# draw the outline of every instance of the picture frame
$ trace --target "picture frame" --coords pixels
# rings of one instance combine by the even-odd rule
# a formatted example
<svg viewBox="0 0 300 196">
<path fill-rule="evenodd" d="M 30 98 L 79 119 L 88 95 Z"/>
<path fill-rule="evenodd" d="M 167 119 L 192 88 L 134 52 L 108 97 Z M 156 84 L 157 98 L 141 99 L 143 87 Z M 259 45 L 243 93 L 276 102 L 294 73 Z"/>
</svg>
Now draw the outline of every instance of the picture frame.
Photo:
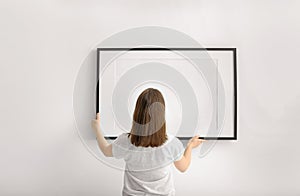
<svg viewBox="0 0 300 196">
<path fill-rule="evenodd" d="M 237 140 L 237 49 L 235 48 L 182 48 L 178 47 L 170 48 L 146 47 L 136 48 L 112 48 L 106 47 L 108 48 L 97 48 L 97 73 L 96 100 L 96 113 L 100 112 L 99 111 L 100 105 L 100 84 L 99 86 L 101 68 L 100 64 L 101 60 L 101 53 L 109 51 L 110 52 L 127 52 L 132 51 L 136 52 L 163 51 L 192 51 L 190 52 L 197 51 L 204 51 L 208 53 L 213 53 L 218 52 L 220 53 L 225 52 L 230 55 L 230 61 L 232 65 L 228 68 L 231 69 L 231 74 L 232 72 L 231 79 L 232 82 L 231 87 L 232 89 L 230 99 L 232 103 L 231 126 L 231 131 L 229 135 L 224 136 L 220 135 L 212 136 L 206 136 L 200 137 L 206 140 Z M 116 139 L 117 135 L 105 135 L 105 138 L 111 140 Z M 186 140 L 190 139 L 193 135 L 188 136 L 178 136 L 178 138 L 182 140 Z"/>
</svg>

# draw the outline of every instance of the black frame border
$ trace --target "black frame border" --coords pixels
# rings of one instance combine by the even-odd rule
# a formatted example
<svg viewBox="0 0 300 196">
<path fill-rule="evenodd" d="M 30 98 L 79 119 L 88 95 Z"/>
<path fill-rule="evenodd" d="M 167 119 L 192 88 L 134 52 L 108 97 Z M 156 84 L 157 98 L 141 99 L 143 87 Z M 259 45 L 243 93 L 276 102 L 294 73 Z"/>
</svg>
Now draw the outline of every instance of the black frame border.
<svg viewBox="0 0 300 196">
<path fill-rule="evenodd" d="M 233 57 L 233 61 L 234 89 L 234 98 L 233 96 L 234 102 L 234 133 L 233 137 L 200 137 L 200 139 L 211 140 L 237 140 L 237 48 L 206 48 L 182 48 L 178 47 L 170 48 L 156 48 L 152 47 L 134 48 L 118 48 L 107 47 L 103 48 L 97 48 L 97 73 L 96 80 L 97 78 L 96 97 L 96 113 L 100 112 L 99 111 L 99 84 L 100 64 L 99 66 L 100 60 L 100 51 L 145 51 L 172 50 L 170 51 L 175 50 L 179 51 L 182 50 L 195 51 L 199 50 L 216 51 L 232 51 Z M 177 137 L 181 140 L 187 140 L 191 139 L 191 137 Z M 105 138 L 110 140 L 114 140 L 118 137 L 111 137 L 107 136 Z"/>
</svg>

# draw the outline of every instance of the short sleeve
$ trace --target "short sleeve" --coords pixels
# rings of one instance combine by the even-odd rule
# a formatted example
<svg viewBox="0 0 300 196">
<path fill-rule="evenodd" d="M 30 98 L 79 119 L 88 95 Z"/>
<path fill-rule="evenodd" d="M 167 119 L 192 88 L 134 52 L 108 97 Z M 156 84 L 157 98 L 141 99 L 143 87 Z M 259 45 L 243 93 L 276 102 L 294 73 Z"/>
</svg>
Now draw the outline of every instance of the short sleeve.
<svg viewBox="0 0 300 196">
<path fill-rule="evenodd" d="M 185 148 L 184 147 L 181 141 L 176 137 L 174 137 L 172 143 L 172 149 L 171 153 L 172 151 L 173 160 L 176 161 L 180 160 L 183 156 Z"/>
<path fill-rule="evenodd" d="M 128 138 L 126 133 L 124 133 L 122 134 L 115 139 L 112 144 L 112 153 L 113 157 L 117 158 L 118 159 L 124 158 L 126 154 L 128 151 Z"/>
</svg>

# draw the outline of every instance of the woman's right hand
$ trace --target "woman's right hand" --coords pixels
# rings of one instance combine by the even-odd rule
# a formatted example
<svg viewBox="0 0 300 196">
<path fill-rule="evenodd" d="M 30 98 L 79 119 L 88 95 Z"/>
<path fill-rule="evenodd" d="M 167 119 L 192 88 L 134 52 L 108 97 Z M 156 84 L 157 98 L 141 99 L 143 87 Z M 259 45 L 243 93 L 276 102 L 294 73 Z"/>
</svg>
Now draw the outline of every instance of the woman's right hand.
<svg viewBox="0 0 300 196">
<path fill-rule="evenodd" d="M 174 162 L 175 167 L 179 170 L 179 171 L 184 172 L 186 171 L 190 164 L 191 160 L 192 149 L 197 147 L 205 140 L 201 139 L 200 140 L 198 135 L 197 135 L 190 139 L 184 152 L 184 153 L 183 157 L 179 160 Z"/>
<path fill-rule="evenodd" d="M 192 148 L 195 148 L 199 146 L 199 145 L 205 141 L 206 140 L 200 139 L 199 140 L 199 135 L 197 135 L 195 136 L 189 140 L 188 144 L 186 145 Z"/>
</svg>

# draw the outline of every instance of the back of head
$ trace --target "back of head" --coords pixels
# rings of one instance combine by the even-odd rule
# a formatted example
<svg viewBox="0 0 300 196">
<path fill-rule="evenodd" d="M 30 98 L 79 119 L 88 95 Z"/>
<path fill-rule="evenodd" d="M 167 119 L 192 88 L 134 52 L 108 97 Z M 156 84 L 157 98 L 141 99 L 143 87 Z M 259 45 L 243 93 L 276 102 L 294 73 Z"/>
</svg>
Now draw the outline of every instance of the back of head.
<svg viewBox="0 0 300 196">
<path fill-rule="evenodd" d="M 167 139 L 166 131 L 165 112 L 165 102 L 163 97 L 160 91 L 152 88 L 148 88 L 141 93 L 138 98 L 136 104 L 133 116 L 133 119 L 131 131 L 129 134 L 130 139 L 132 144 L 136 146 L 149 147 L 157 147 L 162 145 Z"/>
</svg>

